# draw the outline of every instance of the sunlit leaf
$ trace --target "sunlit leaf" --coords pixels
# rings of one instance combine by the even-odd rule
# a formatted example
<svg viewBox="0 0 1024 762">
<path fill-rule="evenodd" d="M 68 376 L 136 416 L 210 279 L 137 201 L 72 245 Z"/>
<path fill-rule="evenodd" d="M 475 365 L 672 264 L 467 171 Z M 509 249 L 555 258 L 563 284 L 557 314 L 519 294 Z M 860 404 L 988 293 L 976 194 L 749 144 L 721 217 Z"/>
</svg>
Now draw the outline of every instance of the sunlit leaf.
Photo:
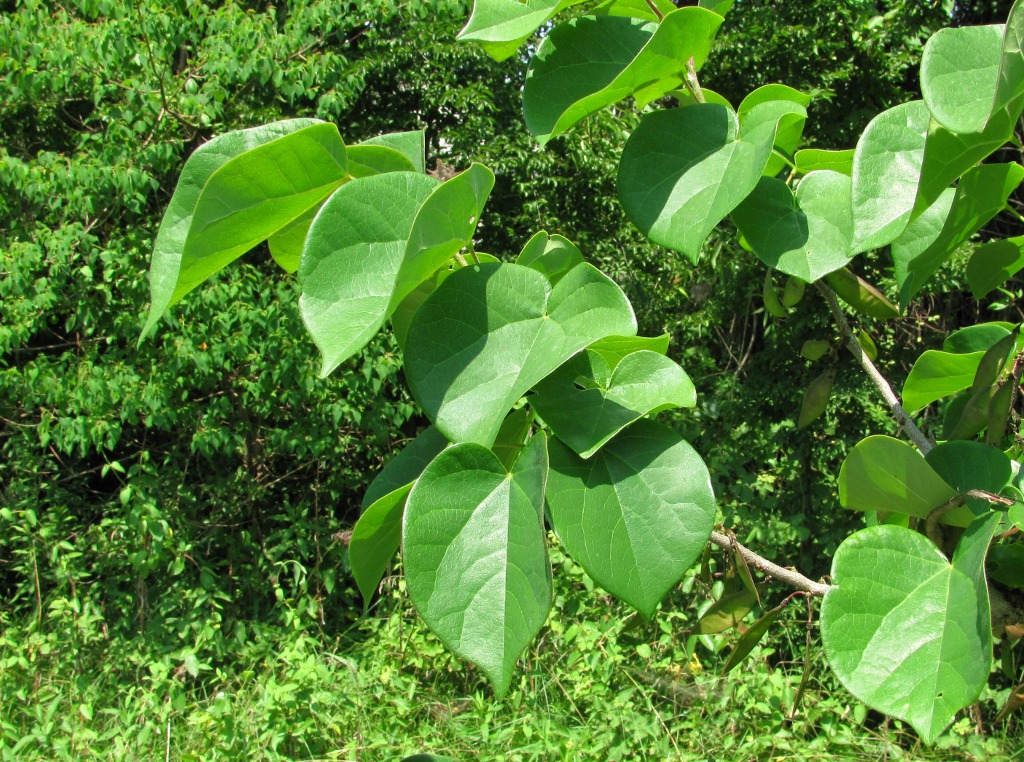
<svg viewBox="0 0 1024 762">
<path fill-rule="evenodd" d="M 995 98 L 1004 26 L 1000 25 L 941 28 L 926 42 L 921 61 L 921 87 L 924 100 L 933 117 L 945 128 L 955 133 L 979 133 L 984 129 Z"/>
<path fill-rule="evenodd" d="M 496 60 L 501 61 L 514 54 L 522 44 L 533 35 L 535 31 L 562 10 L 583 0 L 474 0 L 474 6 L 469 21 L 459 34 L 459 39 L 478 42 Z"/>
<path fill-rule="evenodd" d="M 830 170 L 852 177 L 853 169 L 854 149 L 838 150 L 803 149 L 796 152 L 794 157 L 797 173 L 806 174 L 816 170 Z"/>
<path fill-rule="evenodd" d="M 910 219 L 917 196 L 930 116 L 923 101 L 912 101 L 884 111 L 873 119 L 862 134 L 855 149 L 853 179 L 854 252 L 863 252 L 889 244 L 902 233 Z"/>
<path fill-rule="evenodd" d="M 740 623 L 753 608 L 757 602 L 756 596 L 746 588 L 725 594 L 713 604 L 701 617 L 693 631 L 696 634 L 718 634 L 733 628 Z"/>
<path fill-rule="evenodd" d="M 989 242 L 977 248 L 968 263 L 966 274 L 973 296 L 979 300 L 1024 268 L 1024 236 Z"/>
<path fill-rule="evenodd" d="M 568 552 L 598 584 L 650 618 L 661 599 L 701 554 L 710 535 L 716 511 L 709 473 L 699 455 L 673 431 L 650 420 L 641 420 L 618 435 L 589 460 L 583 460 L 555 439 L 551 443 L 551 468 L 547 496 L 553 524 Z"/>
<path fill-rule="evenodd" d="M 636 321 L 628 302 L 619 287 L 589 264 L 578 265 L 554 286 L 538 271 L 516 264 L 487 264 L 463 268 L 447 278 L 421 306 L 407 338 L 405 370 L 413 393 L 435 425 L 452 440 L 491 444 L 506 413 L 519 397 L 581 349 L 605 335 L 636 334 Z"/>
<path fill-rule="evenodd" d="M 952 565 L 928 539 L 911 530 L 890 526 L 877 526 L 857 532 L 842 543 L 834 556 L 832 572 L 833 585 L 824 598 L 821 613 L 822 638 L 828 662 L 846 688 L 870 707 L 910 723 L 929 745 L 942 733 L 959 710 L 975 701 L 988 680 L 992 656 L 988 593 L 984 572 L 984 555 L 999 519 L 994 517 L 973 523 L 959 543 Z"/>
<path fill-rule="evenodd" d="M 533 268 L 544 274 L 553 285 L 575 266 L 584 262 L 584 258 L 577 247 L 572 242 L 560 235 L 550 235 L 542 231 L 531 237 L 517 258 L 515 263 Z"/>
<path fill-rule="evenodd" d="M 542 144 L 598 110 L 643 90 L 658 89 L 655 98 L 679 86 L 690 58 L 700 67 L 708 54 L 722 17 L 708 10 L 691 6 L 672 11 L 658 24 L 617 16 L 580 17 L 559 25 L 545 38 L 531 61 L 523 91 L 524 117 L 530 133 Z"/>
<path fill-rule="evenodd" d="M 412 165 L 413 171 L 421 173 L 425 172 L 425 130 L 403 132 L 388 133 L 362 141 L 357 146 L 383 146 L 397 151 L 405 156 Z"/>
<path fill-rule="evenodd" d="M 507 691 L 517 659 L 542 626 L 551 604 L 551 585 L 542 515 L 548 464 L 545 434 L 537 433 L 511 469 L 506 469 L 489 449 L 470 443 L 452 445 L 430 463 L 408 496 L 403 529 L 403 562 L 409 594 L 423 619 L 454 652 L 479 666 L 490 680 L 499 698 Z"/>
</svg>

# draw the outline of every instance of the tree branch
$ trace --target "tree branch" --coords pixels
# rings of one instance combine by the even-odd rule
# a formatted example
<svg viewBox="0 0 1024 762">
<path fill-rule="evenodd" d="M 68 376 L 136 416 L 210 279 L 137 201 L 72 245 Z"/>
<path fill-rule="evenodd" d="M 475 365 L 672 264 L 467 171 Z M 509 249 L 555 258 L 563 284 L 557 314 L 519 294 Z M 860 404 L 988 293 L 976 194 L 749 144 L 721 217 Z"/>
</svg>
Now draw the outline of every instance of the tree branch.
<svg viewBox="0 0 1024 762">
<path fill-rule="evenodd" d="M 911 419 L 887 381 L 864 352 L 856 338 L 833 290 L 827 285 L 821 282 L 815 282 L 816 286 L 825 299 L 840 329 L 846 346 L 872 381 L 887 403 L 895 420 L 922 454 L 926 454 L 935 446 Z"/>
<path fill-rule="evenodd" d="M 742 545 L 733 538 L 716 531 L 712 531 L 710 538 L 711 543 L 727 550 L 734 550 L 739 553 L 748 564 L 753 566 L 769 576 L 793 587 L 816 596 L 823 596 L 830 589 L 830 585 L 812 580 L 797 571 L 782 567 L 766 559 Z"/>
</svg>

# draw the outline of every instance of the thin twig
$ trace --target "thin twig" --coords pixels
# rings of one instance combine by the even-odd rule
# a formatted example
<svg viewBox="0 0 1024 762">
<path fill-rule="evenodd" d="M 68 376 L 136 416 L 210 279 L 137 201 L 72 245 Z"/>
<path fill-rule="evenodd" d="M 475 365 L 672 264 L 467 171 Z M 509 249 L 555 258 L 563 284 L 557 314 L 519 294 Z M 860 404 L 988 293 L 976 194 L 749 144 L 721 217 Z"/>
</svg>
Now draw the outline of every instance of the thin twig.
<svg viewBox="0 0 1024 762">
<path fill-rule="evenodd" d="M 785 583 L 797 589 L 810 593 L 815 596 L 823 596 L 830 589 L 830 585 L 812 580 L 797 571 L 779 566 L 745 547 L 733 538 L 713 530 L 710 537 L 710 542 L 726 550 L 734 550 L 739 553 L 748 564 L 753 566 L 769 576 Z"/>
<path fill-rule="evenodd" d="M 659 21 L 664 19 L 664 15 L 658 7 L 654 0 L 646 0 L 647 4 L 654 14 L 655 14 Z"/>
<path fill-rule="evenodd" d="M 824 297 L 841 331 L 846 346 L 872 381 L 887 403 L 896 422 L 913 442 L 922 454 L 926 454 L 935 446 L 911 419 L 888 383 L 862 349 L 854 334 L 833 290 L 820 281 L 815 284 Z"/>
<path fill-rule="evenodd" d="M 706 101 L 696 73 L 695 58 L 692 56 L 688 59 L 686 76 L 684 81 L 687 88 L 698 103 L 706 103 Z"/>
</svg>

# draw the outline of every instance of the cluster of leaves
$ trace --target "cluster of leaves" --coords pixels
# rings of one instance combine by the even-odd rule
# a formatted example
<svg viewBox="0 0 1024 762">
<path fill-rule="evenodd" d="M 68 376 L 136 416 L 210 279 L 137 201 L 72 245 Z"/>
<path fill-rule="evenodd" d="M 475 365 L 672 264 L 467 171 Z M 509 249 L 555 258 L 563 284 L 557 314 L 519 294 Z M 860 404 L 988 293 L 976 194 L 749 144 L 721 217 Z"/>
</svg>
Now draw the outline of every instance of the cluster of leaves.
<svg viewBox="0 0 1024 762">
<path fill-rule="evenodd" d="M 444 181 L 425 175 L 423 134 L 401 132 L 346 146 L 334 125 L 293 119 L 219 137 L 191 155 L 161 227 L 151 268 L 152 302 L 147 331 L 179 298 L 264 239 L 285 271 L 298 271 L 302 317 L 323 357 L 323 376 L 360 351 L 388 321 L 403 352 L 408 385 L 433 425 L 391 461 L 368 489 L 349 550 L 357 583 L 368 600 L 401 542 L 409 593 L 426 622 L 453 650 L 483 668 L 500 696 L 508 689 L 516 660 L 547 617 L 552 595 L 544 526 L 547 519 L 571 555 L 603 587 L 648 617 L 704 550 L 717 512 L 708 469 L 678 432 L 649 420 L 651 413 L 696 405 L 694 386 L 659 338 L 640 338 L 631 305 L 617 285 L 590 265 L 567 239 L 538 232 L 511 263 L 474 251 L 474 233 L 495 178 L 482 164 Z M 781 316 L 801 299 L 806 282 L 819 284 L 852 352 L 872 372 L 873 341 L 852 333 L 835 295 L 867 317 L 894 318 L 900 310 L 847 267 L 857 256 L 889 247 L 903 309 L 953 253 L 1003 208 L 1024 174 L 1018 164 L 979 164 L 1010 139 L 1024 105 L 1023 11 L 1012 11 L 1008 25 L 945 30 L 928 40 L 922 65 L 923 100 L 896 105 L 873 119 L 852 150 L 799 150 L 810 97 L 785 85 L 764 85 L 744 97 L 738 108 L 697 82 L 697 71 L 709 56 L 728 1 L 685 7 L 612 1 L 554 26 L 531 58 L 523 93 L 525 123 L 541 144 L 629 96 L 642 107 L 671 95 L 681 107 L 646 109 L 623 147 L 616 186 L 625 212 L 646 237 L 697 262 L 708 235 L 729 215 L 745 247 L 770 268 L 764 291 L 766 309 Z M 823 594 L 822 635 L 830 664 L 844 684 L 867 704 L 907 721 L 930 743 L 982 689 L 991 670 L 990 612 L 985 563 L 993 536 L 1020 532 L 1022 500 L 1016 442 L 1006 439 L 1024 359 L 1016 327 L 987 324 L 952 335 L 950 341 L 976 355 L 970 373 L 911 374 L 906 395 L 925 404 L 968 387 L 950 407 L 947 442 L 936 448 L 908 419 L 902 422 L 921 453 L 895 439 L 866 439 L 851 452 L 839 477 L 841 499 L 847 507 L 884 513 L 884 521 L 845 540 L 835 554 L 831 587 L 801 582 L 806 593 Z M 504 4 L 479 0 L 463 34 L 502 60 L 570 3 Z M 967 272 L 976 296 L 992 290 L 1024 265 L 1018 240 L 979 249 Z M 805 426 L 822 412 L 832 374 L 811 384 L 798 425 Z M 949 563 L 935 542 L 939 523 L 965 528 Z M 736 646 L 739 659 L 773 621 L 773 609 Z M 772 268 L 790 276 L 781 300 L 771 284 Z M 740 560 L 740 576 L 756 599 L 754 581 Z M 930 539 L 908 528 L 922 518 Z M 988 443 L 969 441 L 984 429 Z"/>
</svg>

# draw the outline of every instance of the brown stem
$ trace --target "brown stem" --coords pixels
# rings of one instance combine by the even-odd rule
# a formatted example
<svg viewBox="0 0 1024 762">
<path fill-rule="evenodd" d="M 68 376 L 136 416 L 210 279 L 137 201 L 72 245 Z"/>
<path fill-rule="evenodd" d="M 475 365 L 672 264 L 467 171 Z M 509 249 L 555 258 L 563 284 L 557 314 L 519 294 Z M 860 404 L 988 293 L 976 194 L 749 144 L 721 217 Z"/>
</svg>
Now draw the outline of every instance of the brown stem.
<svg viewBox="0 0 1024 762">
<path fill-rule="evenodd" d="M 753 566 L 769 576 L 795 588 L 809 593 L 815 596 L 823 596 L 830 589 L 830 585 L 812 580 L 795 570 L 782 567 L 768 560 L 740 544 L 735 538 L 713 530 L 710 537 L 711 543 L 724 549 L 738 552 L 748 564 Z"/>
<path fill-rule="evenodd" d="M 647 4 L 652 11 L 660 21 L 660 20 L 664 19 L 664 15 L 653 0 L 646 0 Z"/>
<path fill-rule="evenodd" d="M 696 73 L 696 69 L 694 57 L 692 56 L 688 59 L 687 66 L 687 73 L 684 81 L 687 88 L 698 103 L 705 103 L 706 101 Z"/>
<path fill-rule="evenodd" d="M 950 511 L 963 505 L 965 501 L 965 496 L 958 494 L 944 503 L 931 510 L 925 520 L 924 529 L 925 535 L 941 550 L 943 547 L 943 539 L 940 531 L 938 525 L 940 518 Z"/>
<path fill-rule="evenodd" d="M 887 381 L 863 351 L 853 332 L 833 290 L 821 281 L 814 284 L 824 297 L 842 333 L 845 345 L 867 374 L 888 405 L 891 413 L 898 424 L 922 454 L 926 454 L 935 446 L 911 419 Z"/>
</svg>

